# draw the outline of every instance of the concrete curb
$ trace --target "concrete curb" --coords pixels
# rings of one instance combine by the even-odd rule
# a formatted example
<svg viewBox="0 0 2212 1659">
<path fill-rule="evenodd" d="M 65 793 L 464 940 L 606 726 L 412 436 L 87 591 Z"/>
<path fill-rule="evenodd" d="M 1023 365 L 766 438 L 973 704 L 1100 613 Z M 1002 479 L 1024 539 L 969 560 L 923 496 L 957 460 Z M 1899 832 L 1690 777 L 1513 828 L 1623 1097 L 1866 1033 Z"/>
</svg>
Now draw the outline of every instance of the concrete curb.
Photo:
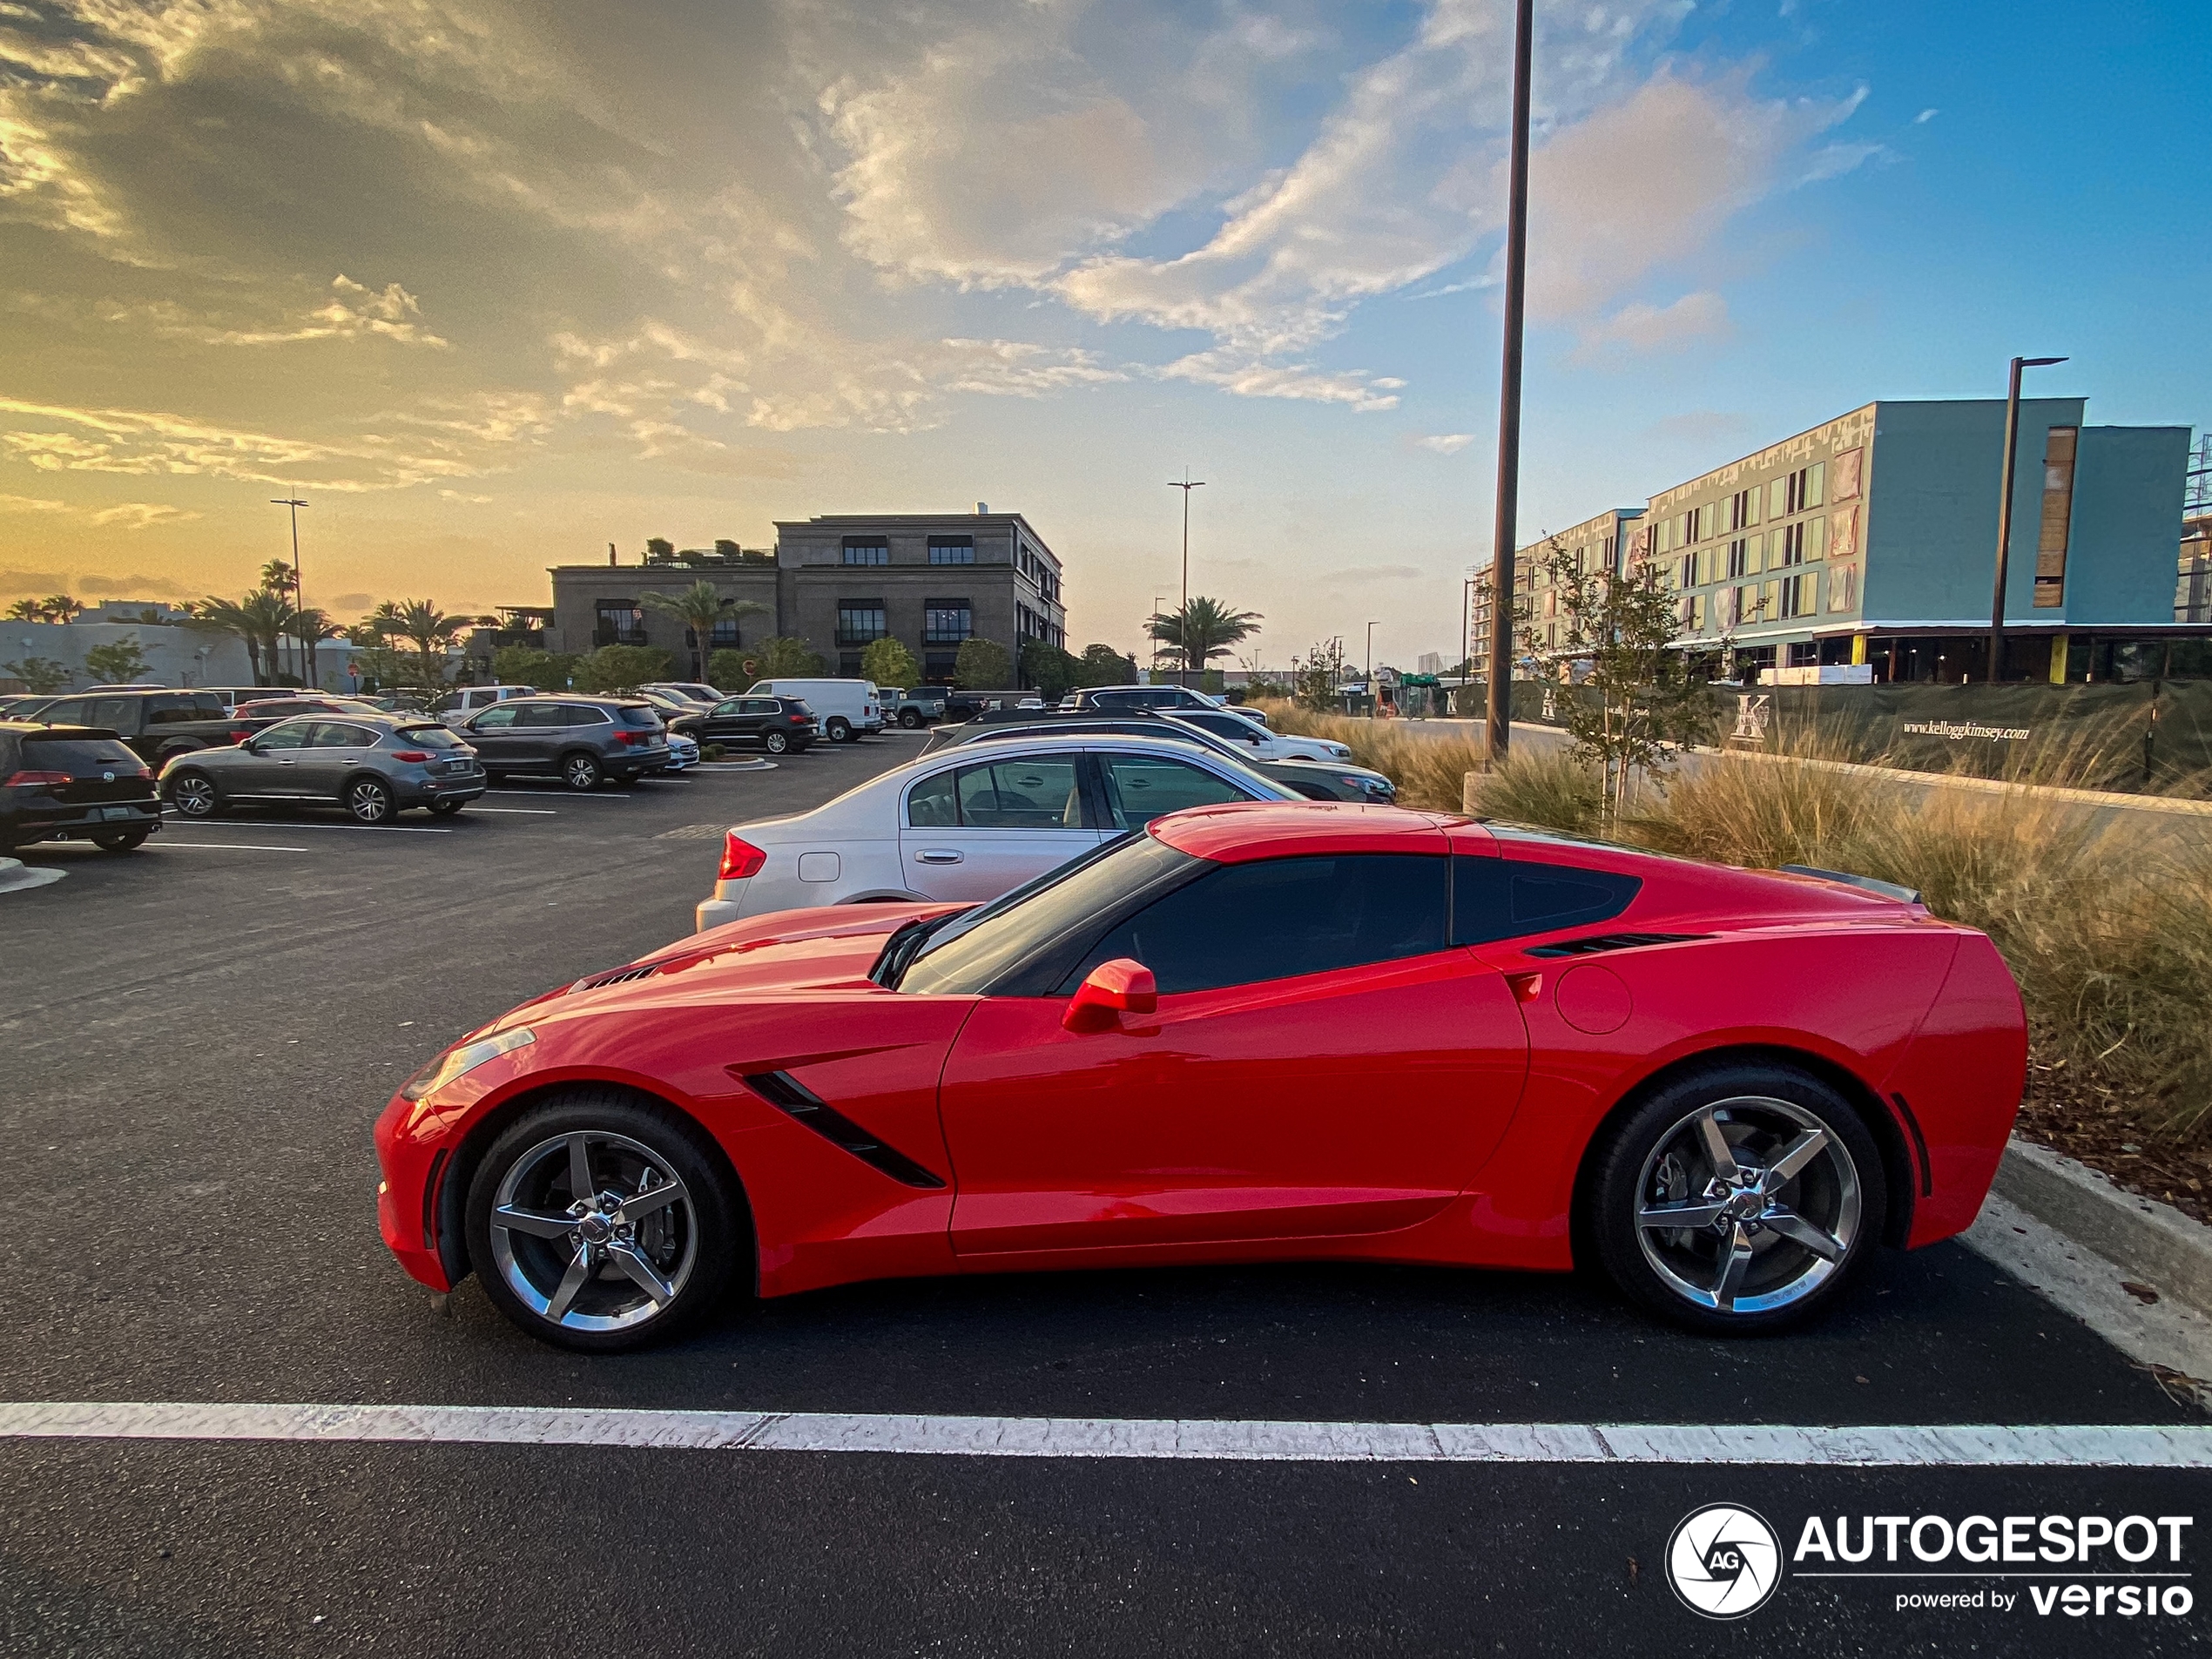
<svg viewBox="0 0 2212 1659">
<path fill-rule="evenodd" d="M 2169 1205 L 2123 1190 L 2100 1172 L 2046 1148 L 2017 1139 L 2009 1142 L 1993 1189 L 2020 1209 L 2101 1256 L 2136 1278 L 2206 1314 L 2212 1314 L 2212 1230 Z"/>
<path fill-rule="evenodd" d="M 14 858 L 0 858 L 0 894 L 42 887 L 62 880 L 67 872 L 59 869 L 30 868 Z"/>
</svg>

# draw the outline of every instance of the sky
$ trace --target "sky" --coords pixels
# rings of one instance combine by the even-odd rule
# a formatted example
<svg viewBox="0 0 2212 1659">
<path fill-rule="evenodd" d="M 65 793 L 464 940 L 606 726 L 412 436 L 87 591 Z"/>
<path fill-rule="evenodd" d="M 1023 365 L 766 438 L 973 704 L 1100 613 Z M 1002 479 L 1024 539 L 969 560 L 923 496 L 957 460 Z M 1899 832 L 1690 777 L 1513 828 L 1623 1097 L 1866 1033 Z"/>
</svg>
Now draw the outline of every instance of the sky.
<svg viewBox="0 0 2212 1659">
<path fill-rule="evenodd" d="M 240 594 L 290 545 L 282 496 L 298 496 L 306 599 L 348 621 L 387 598 L 428 597 L 454 610 L 547 603 L 549 564 L 641 554 L 646 537 L 772 546 L 774 522 L 832 512 L 1020 510 L 1063 561 L 1070 644 L 1135 645 L 1156 598 L 1177 594 L 1184 469 L 1191 491 L 1191 587 L 1265 618 L 1251 651 L 1273 665 L 1332 635 L 1390 662 L 1457 648 L 1462 573 L 1491 552 L 1511 23 L 1508 0 L 1260 4 L 1168 0 L 0 0 L 0 600 L 68 590 L 86 599 Z M 1576 523 L 1878 397 L 2001 395 L 2009 355 L 2066 354 L 2032 389 L 2087 397 L 2093 422 L 2212 425 L 2212 212 L 2198 77 L 2212 53 L 2212 10 L 2197 0 L 2143 4 L 1538 0 L 1521 541 Z"/>
</svg>

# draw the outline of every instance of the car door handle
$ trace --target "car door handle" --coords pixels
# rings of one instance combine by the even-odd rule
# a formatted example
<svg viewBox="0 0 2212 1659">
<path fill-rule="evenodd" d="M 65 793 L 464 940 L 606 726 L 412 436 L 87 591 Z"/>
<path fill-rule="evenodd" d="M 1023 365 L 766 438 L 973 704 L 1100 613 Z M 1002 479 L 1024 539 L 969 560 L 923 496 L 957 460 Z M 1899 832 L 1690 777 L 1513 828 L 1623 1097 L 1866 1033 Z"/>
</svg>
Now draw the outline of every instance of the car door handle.
<svg viewBox="0 0 2212 1659">
<path fill-rule="evenodd" d="M 963 861 L 963 854 L 959 851 L 946 849 L 926 849 L 916 852 L 914 857 L 916 861 L 924 863 L 947 865 Z"/>
</svg>

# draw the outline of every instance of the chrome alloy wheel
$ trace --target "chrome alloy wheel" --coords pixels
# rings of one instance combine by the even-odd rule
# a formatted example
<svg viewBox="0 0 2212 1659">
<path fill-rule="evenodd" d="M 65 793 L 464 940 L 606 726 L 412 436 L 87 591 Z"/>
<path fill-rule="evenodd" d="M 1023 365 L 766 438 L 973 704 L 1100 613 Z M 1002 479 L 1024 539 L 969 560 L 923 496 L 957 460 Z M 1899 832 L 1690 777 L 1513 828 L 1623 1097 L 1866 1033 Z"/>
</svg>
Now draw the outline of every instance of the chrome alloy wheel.
<svg viewBox="0 0 2212 1659">
<path fill-rule="evenodd" d="M 1859 1233 L 1862 1205 L 1859 1171 L 1847 1146 L 1815 1114 L 1797 1104 L 1767 1096 L 1747 1096 L 1711 1102 L 1688 1113 L 1660 1136 L 1639 1174 L 1636 1236 L 1646 1262 L 1672 1291 L 1697 1306 L 1726 1313 L 1757 1313 L 1785 1307 L 1808 1296 L 1838 1270 Z"/>
<path fill-rule="evenodd" d="M 698 1253 L 698 1229 L 691 1194 L 658 1154 L 637 1141 L 613 1133 L 572 1132 L 538 1142 L 514 1160 L 499 1184 L 489 1217 L 490 1248 L 504 1283 L 526 1307 L 550 1323 L 573 1331 L 610 1332 L 633 1328 L 652 1319 L 677 1298 L 690 1278 Z"/>
<path fill-rule="evenodd" d="M 213 782 L 200 773 L 187 773 L 175 779 L 169 789 L 170 802 L 181 818 L 205 819 L 215 815 L 219 804 L 219 797 Z"/>
</svg>

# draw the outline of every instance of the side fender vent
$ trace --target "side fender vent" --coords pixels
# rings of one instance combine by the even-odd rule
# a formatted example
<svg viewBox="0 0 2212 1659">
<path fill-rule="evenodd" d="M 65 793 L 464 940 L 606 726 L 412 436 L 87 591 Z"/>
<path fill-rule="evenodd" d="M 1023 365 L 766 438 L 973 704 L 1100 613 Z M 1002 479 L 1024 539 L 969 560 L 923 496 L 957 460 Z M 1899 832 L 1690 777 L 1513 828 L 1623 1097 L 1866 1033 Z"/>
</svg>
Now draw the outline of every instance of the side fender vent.
<svg viewBox="0 0 2212 1659">
<path fill-rule="evenodd" d="M 947 1184 L 928 1169 L 880 1141 L 861 1126 L 836 1110 L 786 1072 L 738 1074 L 745 1085 L 803 1126 L 902 1184 L 921 1190 L 940 1190 Z"/>
<path fill-rule="evenodd" d="M 1589 936 L 1527 948 L 1524 954 L 1542 958 L 1570 957 L 1681 942 L 1692 942 L 1712 937 L 1708 935 L 1658 933 L 1623 932 Z"/>
</svg>

